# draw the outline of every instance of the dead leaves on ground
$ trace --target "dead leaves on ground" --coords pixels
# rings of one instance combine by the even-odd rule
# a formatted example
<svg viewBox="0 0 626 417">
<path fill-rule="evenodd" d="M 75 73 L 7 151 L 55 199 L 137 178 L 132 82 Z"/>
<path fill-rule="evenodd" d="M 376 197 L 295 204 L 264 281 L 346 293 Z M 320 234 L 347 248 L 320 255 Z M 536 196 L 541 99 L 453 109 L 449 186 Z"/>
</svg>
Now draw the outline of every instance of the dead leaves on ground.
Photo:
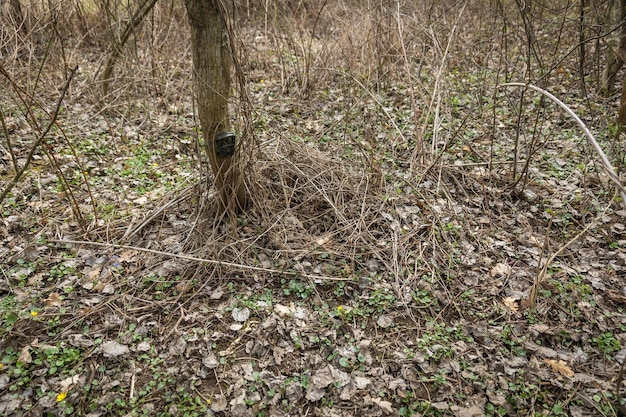
<svg viewBox="0 0 626 417">
<path fill-rule="evenodd" d="M 503 301 L 503 303 L 510 311 L 514 313 L 518 313 L 519 312 L 519 308 L 518 301 L 516 298 L 512 297 L 505 297 L 502 301 Z"/>
<path fill-rule="evenodd" d="M 554 372 L 567 377 L 571 377 L 574 376 L 574 372 L 565 361 L 561 360 L 548 359 L 544 359 L 543 362 L 547 364 Z"/>
</svg>

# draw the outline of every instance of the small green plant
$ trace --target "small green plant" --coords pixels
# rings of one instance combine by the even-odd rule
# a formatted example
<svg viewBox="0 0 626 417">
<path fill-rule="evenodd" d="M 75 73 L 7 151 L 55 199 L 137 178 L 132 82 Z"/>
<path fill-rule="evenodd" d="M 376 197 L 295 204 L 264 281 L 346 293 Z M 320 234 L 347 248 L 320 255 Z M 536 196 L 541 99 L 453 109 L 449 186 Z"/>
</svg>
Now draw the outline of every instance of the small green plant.
<svg viewBox="0 0 626 417">
<path fill-rule="evenodd" d="M 523 349 L 522 344 L 523 340 L 518 340 L 513 331 L 512 327 L 507 323 L 502 329 L 499 336 L 500 341 L 506 346 L 513 355 L 522 357 L 526 357 L 526 351 Z M 532 310 L 528 310 L 528 314 L 532 314 Z"/>
<path fill-rule="evenodd" d="M 283 286 L 283 294 L 287 296 L 294 294 L 300 298 L 305 299 L 311 295 L 315 288 L 315 284 L 308 284 L 295 280 L 290 280 L 288 281 L 282 278 L 281 283 Z"/>
<path fill-rule="evenodd" d="M 453 353 L 452 344 L 457 340 L 466 340 L 468 339 L 461 330 L 456 327 L 448 326 L 444 323 L 437 323 L 431 321 L 426 324 L 426 329 L 422 335 L 416 339 L 418 348 L 424 352 L 426 357 L 437 361 L 444 357 L 450 357 Z"/>
<path fill-rule="evenodd" d="M 444 415 L 442 412 L 433 407 L 430 401 L 424 400 L 420 400 L 416 399 L 416 394 L 410 391 L 404 394 L 406 395 L 401 399 L 403 406 L 398 410 L 398 414 L 402 417 L 407 417 L 419 415 L 428 416 L 439 417 Z"/>
<path fill-rule="evenodd" d="M 62 278 L 76 273 L 76 268 L 73 266 L 71 261 L 65 262 L 58 263 L 52 266 L 48 272 L 48 276 L 53 280 Z"/>
<path fill-rule="evenodd" d="M 343 281 L 339 281 L 336 285 L 334 290 L 333 291 L 334 295 L 338 298 L 341 298 L 345 296 L 345 287 L 346 283 Z"/>
<path fill-rule="evenodd" d="M 438 300 L 434 297 L 430 291 L 426 290 L 421 290 L 417 289 L 411 293 L 412 298 L 415 303 L 420 307 L 428 307 L 433 305 L 438 306 Z"/>
<path fill-rule="evenodd" d="M 598 348 L 602 351 L 605 356 L 609 356 L 611 354 L 620 350 L 621 348 L 620 342 L 617 340 L 612 332 L 606 332 L 597 337 L 592 339 L 592 342 L 597 345 Z"/>
<path fill-rule="evenodd" d="M 386 288 L 378 288 L 371 292 L 369 296 L 365 298 L 367 306 L 369 306 L 373 311 L 382 312 L 386 311 L 390 308 L 395 307 L 397 303 L 397 299 L 391 290 Z"/>
<path fill-rule="evenodd" d="M 497 407 L 493 404 L 488 402 L 485 406 L 485 415 L 489 417 L 499 416 L 504 416 L 507 414 L 506 410 L 502 407 Z"/>
<path fill-rule="evenodd" d="M 57 344 L 57 346 L 51 346 L 44 349 L 31 347 L 24 351 L 19 352 L 12 347 L 5 348 L 2 360 L 2 367 L 10 378 L 12 382 L 8 390 L 14 392 L 23 389 L 31 384 L 32 380 L 37 376 L 45 375 L 57 377 L 61 376 L 74 375 L 78 370 L 76 368 L 81 356 L 81 351 L 75 348 L 67 347 Z M 44 395 L 43 391 L 39 397 Z"/>
<path fill-rule="evenodd" d="M 19 287 L 24 287 L 28 278 L 37 270 L 38 264 L 37 262 L 29 262 L 23 259 L 16 260 L 17 266 L 13 268 L 9 271 L 10 275 L 16 279 Z"/>
<path fill-rule="evenodd" d="M 17 313 L 18 309 L 16 296 L 12 295 L 8 295 L 3 297 L 0 301 L 0 319 L 2 322 L 0 330 L 0 336 L 7 332 L 11 331 L 13 327 L 19 318 Z"/>
</svg>

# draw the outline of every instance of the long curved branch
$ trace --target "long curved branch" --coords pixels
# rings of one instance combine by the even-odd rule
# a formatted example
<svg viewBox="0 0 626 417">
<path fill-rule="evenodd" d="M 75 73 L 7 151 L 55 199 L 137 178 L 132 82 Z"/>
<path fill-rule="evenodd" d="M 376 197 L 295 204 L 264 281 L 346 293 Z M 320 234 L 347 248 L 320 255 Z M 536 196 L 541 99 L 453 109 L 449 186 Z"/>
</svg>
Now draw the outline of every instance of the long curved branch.
<svg viewBox="0 0 626 417">
<path fill-rule="evenodd" d="M 511 86 L 528 88 L 533 90 L 542 94 L 554 102 L 567 112 L 577 123 L 581 128 L 587 137 L 590 143 L 598 154 L 604 169 L 610 178 L 619 189 L 622 200 L 622 204 L 626 206 L 626 191 L 619 178 L 612 166 L 608 158 L 601 148 L 589 129 L 573 110 L 552 94 L 541 88 L 531 84 L 514 82 L 512 83 L 505 83 L 498 86 L 499 87 L 506 87 Z"/>
</svg>

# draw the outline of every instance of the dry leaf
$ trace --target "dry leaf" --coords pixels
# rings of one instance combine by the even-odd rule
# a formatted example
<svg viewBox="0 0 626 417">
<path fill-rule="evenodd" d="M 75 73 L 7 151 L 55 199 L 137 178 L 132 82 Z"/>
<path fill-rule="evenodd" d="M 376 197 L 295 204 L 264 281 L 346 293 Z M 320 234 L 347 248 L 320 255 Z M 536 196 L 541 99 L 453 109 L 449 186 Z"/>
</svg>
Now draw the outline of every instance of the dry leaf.
<svg viewBox="0 0 626 417">
<path fill-rule="evenodd" d="M 120 253 L 118 261 L 121 263 L 122 262 L 128 262 L 126 263 L 134 262 L 137 255 L 137 251 L 133 250 L 124 250 Z"/>
<path fill-rule="evenodd" d="M 389 316 L 384 314 L 380 316 L 377 321 L 377 325 L 382 328 L 386 328 L 390 327 L 393 323 L 393 319 Z"/>
<path fill-rule="evenodd" d="M 329 242 L 330 238 L 328 237 L 323 237 L 316 240 L 316 244 L 319 246 L 323 246 L 327 243 Z"/>
<path fill-rule="evenodd" d="M 510 273 L 511 269 L 511 268 L 508 264 L 502 263 L 498 263 L 491 269 L 490 274 L 492 278 L 498 277 L 502 277 L 506 276 Z"/>
<path fill-rule="evenodd" d="M 250 316 L 250 310 L 246 307 L 242 308 L 238 307 L 236 307 L 232 310 L 231 314 L 233 318 L 236 322 L 243 323 L 247 321 Z"/>
<path fill-rule="evenodd" d="M 606 293 L 607 297 L 612 301 L 617 303 L 626 304 L 626 296 L 625 296 L 617 291 L 613 290 L 608 290 Z"/>
<path fill-rule="evenodd" d="M 279 304 L 274 305 L 274 310 L 279 316 L 284 317 L 286 317 L 290 316 L 294 313 L 294 309 L 290 308 L 290 307 Z"/>
<path fill-rule="evenodd" d="M 573 377 L 574 373 L 571 368 L 567 364 L 567 363 L 562 360 L 544 359 L 544 362 L 550 366 L 554 372 L 555 372 L 567 377 Z"/>
<path fill-rule="evenodd" d="M 373 398 L 373 402 L 379 406 L 385 415 L 388 415 L 393 414 L 394 410 L 393 409 L 392 403 L 388 401 L 384 401 L 378 398 Z"/>
<path fill-rule="evenodd" d="M 91 281 L 96 281 L 100 276 L 102 268 L 103 267 L 99 266 L 88 272 L 88 279 Z"/>
<path fill-rule="evenodd" d="M 187 293 L 191 288 L 191 283 L 188 281 L 183 281 L 185 282 L 180 282 L 175 286 L 176 290 L 183 294 Z"/>
<path fill-rule="evenodd" d="M 516 299 L 513 297 L 505 297 L 503 300 L 504 305 L 508 308 L 513 312 L 517 313 L 519 310 L 519 306 Z"/>
<path fill-rule="evenodd" d="M 59 382 L 59 384 L 62 388 L 62 392 L 66 392 L 67 393 L 71 387 L 79 382 L 80 377 L 79 375 L 76 375 L 66 378 Z"/>
<path fill-rule="evenodd" d="M 113 358 L 118 356 L 128 354 L 129 350 L 128 346 L 119 343 L 115 341 L 109 341 L 102 344 L 102 352 L 105 358 Z"/>
<path fill-rule="evenodd" d="M 31 346 L 27 345 L 22 348 L 22 349 L 20 354 L 18 358 L 18 362 L 20 362 L 24 364 L 30 364 L 32 361 L 32 357 L 29 351 L 29 350 Z"/>
<path fill-rule="evenodd" d="M 58 307 L 62 305 L 62 301 L 59 294 L 57 293 L 51 293 L 44 301 L 45 306 L 49 306 Z"/>
</svg>

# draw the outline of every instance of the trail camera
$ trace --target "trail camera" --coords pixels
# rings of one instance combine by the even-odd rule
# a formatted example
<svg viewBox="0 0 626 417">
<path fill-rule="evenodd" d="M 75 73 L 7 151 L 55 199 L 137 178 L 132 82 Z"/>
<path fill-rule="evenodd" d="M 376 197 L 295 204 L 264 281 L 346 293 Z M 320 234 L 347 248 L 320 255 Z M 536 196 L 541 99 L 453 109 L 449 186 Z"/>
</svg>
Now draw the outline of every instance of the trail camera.
<svg viewBox="0 0 626 417">
<path fill-rule="evenodd" d="M 223 132 L 216 135 L 215 142 L 215 148 L 216 156 L 220 158 L 225 158 L 233 156 L 235 151 L 235 134 L 232 132 Z"/>
</svg>

